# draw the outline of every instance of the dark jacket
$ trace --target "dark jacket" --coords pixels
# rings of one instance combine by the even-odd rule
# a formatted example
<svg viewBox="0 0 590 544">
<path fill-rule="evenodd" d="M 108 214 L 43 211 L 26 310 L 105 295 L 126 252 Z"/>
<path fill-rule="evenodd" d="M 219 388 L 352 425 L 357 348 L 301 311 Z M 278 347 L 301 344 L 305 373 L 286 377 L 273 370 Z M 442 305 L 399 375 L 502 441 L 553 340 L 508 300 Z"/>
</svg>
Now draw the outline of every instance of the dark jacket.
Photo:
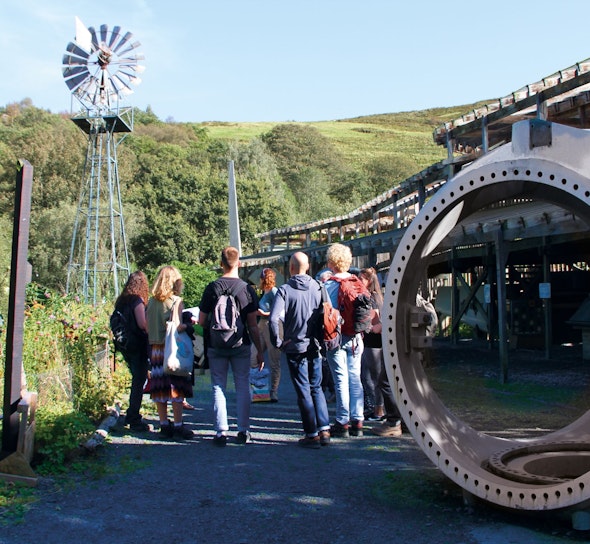
<svg viewBox="0 0 590 544">
<path fill-rule="evenodd" d="M 315 340 L 321 305 L 321 292 L 319 283 L 306 274 L 299 274 L 290 278 L 288 282 L 278 289 L 269 319 L 271 340 L 276 347 L 290 353 L 305 353 L 311 349 L 318 352 L 319 346 Z M 279 338 L 279 321 L 283 321 L 283 338 Z"/>
</svg>

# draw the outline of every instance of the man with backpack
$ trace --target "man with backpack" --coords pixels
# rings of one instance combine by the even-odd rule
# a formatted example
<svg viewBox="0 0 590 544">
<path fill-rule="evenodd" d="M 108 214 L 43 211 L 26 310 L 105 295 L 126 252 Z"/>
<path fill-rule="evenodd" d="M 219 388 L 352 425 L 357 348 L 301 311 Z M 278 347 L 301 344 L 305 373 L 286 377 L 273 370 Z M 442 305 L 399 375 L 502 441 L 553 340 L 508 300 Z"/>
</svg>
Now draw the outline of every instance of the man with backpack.
<svg viewBox="0 0 590 544">
<path fill-rule="evenodd" d="M 334 380 L 336 395 L 336 410 L 335 421 L 330 430 L 332 436 L 336 437 L 363 436 L 364 395 L 361 379 L 361 359 L 364 348 L 362 334 L 370 329 L 373 312 L 368 291 L 358 277 L 348 272 L 352 263 L 352 254 L 349 247 L 335 242 L 328 248 L 326 256 L 328 267 L 334 274 L 324 283 L 333 307 L 340 311 L 342 319 L 340 345 L 326 351 L 326 357 Z"/>
<path fill-rule="evenodd" d="M 302 252 L 295 252 L 289 262 L 290 280 L 278 289 L 269 319 L 270 334 L 272 343 L 285 353 L 292 382 L 296 392 L 305 435 L 298 443 L 301 447 L 317 449 L 330 443 L 329 423 L 329 415 L 322 385 L 322 359 L 317 336 L 322 302 L 319 283 L 308 275 L 309 263 L 307 255 Z M 283 321 L 283 334 L 281 339 L 279 321 Z"/>
<path fill-rule="evenodd" d="M 223 249 L 221 256 L 221 266 L 223 273 L 221 277 L 207 285 L 199 305 L 199 324 L 204 328 L 213 394 L 216 434 L 213 440 L 214 445 L 225 447 L 229 428 L 225 393 L 229 368 L 231 366 L 235 386 L 237 410 L 237 443 L 245 444 L 251 441 L 249 426 L 251 399 L 250 398 L 250 350 L 253 342 L 257 350 L 257 360 L 260 370 L 265 366 L 257 322 L 258 299 L 254 289 L 239 277 L 238 272 L 240 263 L 238 250 L 230 246 Z"/>
</svg>

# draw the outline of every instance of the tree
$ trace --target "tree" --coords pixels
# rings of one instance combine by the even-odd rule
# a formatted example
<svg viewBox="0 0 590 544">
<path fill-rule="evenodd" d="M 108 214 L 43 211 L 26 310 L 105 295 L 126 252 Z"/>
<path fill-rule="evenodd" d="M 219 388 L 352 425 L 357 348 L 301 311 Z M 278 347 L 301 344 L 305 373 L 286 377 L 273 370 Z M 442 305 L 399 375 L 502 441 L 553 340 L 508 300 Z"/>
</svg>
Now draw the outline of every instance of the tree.
<svg viewBox="0 0 590 544">
<path fill-rule="evenodd" d="M 262 140 L 267 146 L 275 159 L 279 172 L 292 193 L 296 196 L 298 204 L 298 213 L 300 221 L 307 221 L 335 215 L 342 209 L 342 205 L 354 201 L 354 196 L 342 190 L 343 184 L 350 172 L 343 159 L 330 140 L 321 134 L 315 127 L 299 124 L 279 124 L 262 136 Z M 315 183 L 321 184 L 316 188 Z"/>
</svg>

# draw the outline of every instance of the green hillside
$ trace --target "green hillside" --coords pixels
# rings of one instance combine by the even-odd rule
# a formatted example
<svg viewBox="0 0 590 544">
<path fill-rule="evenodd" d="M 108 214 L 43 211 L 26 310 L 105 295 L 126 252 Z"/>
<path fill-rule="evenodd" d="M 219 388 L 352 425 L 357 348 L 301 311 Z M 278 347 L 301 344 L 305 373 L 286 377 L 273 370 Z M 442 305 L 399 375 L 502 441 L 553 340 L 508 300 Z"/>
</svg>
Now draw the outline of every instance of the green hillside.
<svg viewBox="0 0 590 544">
<path fill-rule="evenodd" d="M 258 248 L 256 233 L 346 213 L 447 156 L 446 150 L 434 144 L 432 130 L 441 123 L 458 117 L 476 106 L 471 105 L 307 123 L 165 123 L 150 110 L 135 110 L 134 131 L 119 145 L 118 160 L 128 248 L 133 265 L 148 271 L 173 261 L 191 264 L 208 264 L 216 260 L 220 248 L 228 242 L 227 164 L 230 159 L 235 164 L 242 243 L 245 254 Z M 14 207 L 14 183 L 17 160 L 24 157 L 34 168 L 30 240 L 30 257 L 36 280 L 50 287 L 63 288 L 71 244 L 72 230 L 82 183 L 87 136 L 65 114 L 53 114 L 34 106 L 29 99 L 0 108 L 0 223 L 1 231 L 8 233 Z M 0 264 L 5 267 L 10 253 L 6 250 Z M 7 241 L 0 237 L 0 247 L 7 249 Z"/>
<path fill-rule="evenodd" d="M 446 150 L 434 143 L 432 136 L 433 129 L 444 122 L 452 120 L 487 102 L 483 101 L 476 104 L 406 112 L 372 115 L 340 120 L 297 123 L 314 127 L 332 142 L 348 163 L 357 168 L 362 168 L 378 158 L 403 157 L 410 160 L 417 168 L 415 173 L 445 158 Z M 206 122 L 202 124 L 211 137 L 229 142 L 236 141 L 244 143 L 267 132 L 279 123 L 268 122 L 240 123 Z"/>
</svg>

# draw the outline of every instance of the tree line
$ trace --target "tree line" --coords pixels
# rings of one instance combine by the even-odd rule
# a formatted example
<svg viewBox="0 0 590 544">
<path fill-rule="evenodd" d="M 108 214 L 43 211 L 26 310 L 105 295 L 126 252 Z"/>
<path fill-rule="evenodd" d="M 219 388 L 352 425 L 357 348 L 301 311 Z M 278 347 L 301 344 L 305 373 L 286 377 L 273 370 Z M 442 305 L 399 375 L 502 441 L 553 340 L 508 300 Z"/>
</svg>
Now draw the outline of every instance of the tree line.
<svg viewBox="0 0 590 544">
<path fill-rule="evenodd" d="M 393 179 L 402 179 L 413 166 L 381 159 L 363 168 L 350 164 L 332 141 L 311 125 L 295 123 L 279 124 L 245 143 L 211 138 L 205 126 L 197 123 L 164 123 L 149 109 L 134 111 L 134 130 L 117 150 L 128 247 L 133 267 L 151 271 L 173 261 L 197 265 L 217 264 L 219 251 L 228 241 L 228 160 L 234 161 L 244 255 L 257 251 L 256 233 L 339 214 L 352 209 L 390 187 Z M 59 292 L 64 291 L 74 218 L 81 189 L 87 137 L 71 120 L 69 114 L 55 114 L 35 107 L 29 99 L 0 108 L 0 268 L 9 270 L 15 179 L 18 158 L 28 160 L 34 169 L 29 251 L 34 281 Z M 9 282 L 7 272 L 0 281 Z"/>
</svg>

